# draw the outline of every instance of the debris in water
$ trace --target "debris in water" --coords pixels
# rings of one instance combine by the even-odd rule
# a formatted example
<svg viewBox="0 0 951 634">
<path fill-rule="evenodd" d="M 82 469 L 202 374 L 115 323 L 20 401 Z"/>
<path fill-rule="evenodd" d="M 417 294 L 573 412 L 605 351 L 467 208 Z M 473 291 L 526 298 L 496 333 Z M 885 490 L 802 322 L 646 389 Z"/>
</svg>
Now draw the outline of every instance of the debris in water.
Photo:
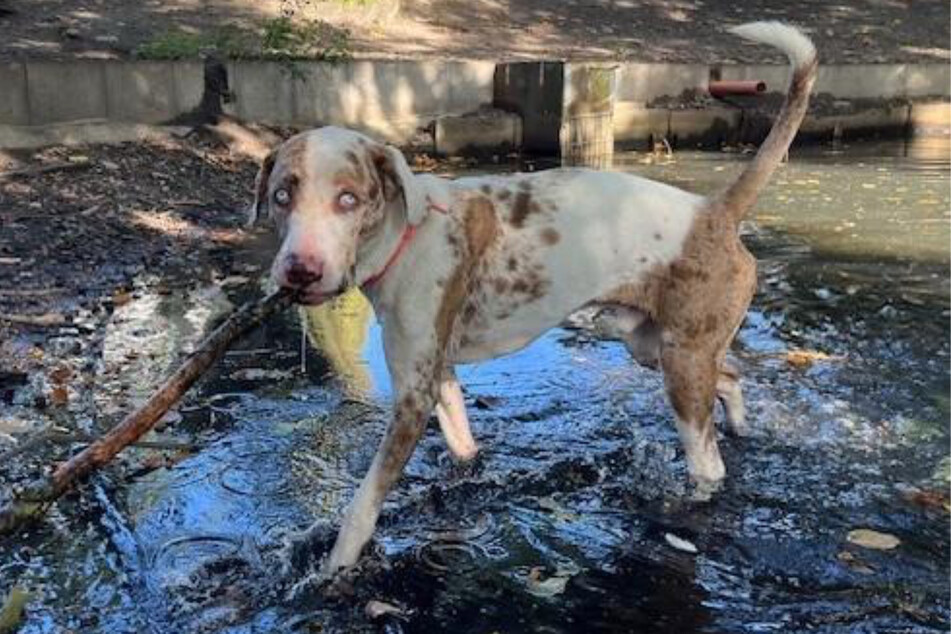
<svg viewBox="0 0 951 634">
<path fill-rule="evenodd" d="M 795 349 L 786 351 L 786 360 L 789 365 L 798 368 L 805 368 L 809 367 L 814 363 L 818 361 L 834 361 L 841 360 L 842 356 L 834 356 L 818 351 Z"/>
<path fill-rule="evenodd" d="M 28 592 L 17 586 L 14 586 L 0 609 L 0 634 L 11 634 L 16 631 L 19 627 L 23 618 L 23 612 L 26 605 L 31 597 Z"/>
<path fill-rule="evenodd" d="M 406 609 L 393 604 L 377 600 L 370 600 L 366 605 L 364 610 L 367 617 L 373 621 L 386 617 L 406 618 L 410 614 Z"/>
<path fill-rule="evenodd" d="M 846 539 L 851 543 L 864 548 L 879 550 L 890 550 L 898 546 L 901 542 L 896 536 L 869 529 L 857 529 L 849 532 Z"/>
<path fill-rule="evenodd" d="M 848 551 L 841 551 L 837 556 L 838 560 L 853 571 L 863 574 L 873 574 L 875 570 L 870 567 L 861 561 L 852 553 Z"/>
<path fill-rule="evenodd" d="M 527 578 L 527 588 L 528 592 L 535 596 L 543 598 L 550 598 L 564 593 L 567 584 L 571 577 L 579 571 L 576 568 L 572 569 L 558 569 L 555 574 L 550 577 L 543 579 L 543 572 L 544 568 L 540 566 L 535 566 L 530 569 Z"/>
<path fill-rule="evenodd" d="M 675 549 L 692 554 L 697 554 L 699 549 L 691 542 L 670 533 L 664 533 L 665 540 L 669 545 Z"/>
</svg>

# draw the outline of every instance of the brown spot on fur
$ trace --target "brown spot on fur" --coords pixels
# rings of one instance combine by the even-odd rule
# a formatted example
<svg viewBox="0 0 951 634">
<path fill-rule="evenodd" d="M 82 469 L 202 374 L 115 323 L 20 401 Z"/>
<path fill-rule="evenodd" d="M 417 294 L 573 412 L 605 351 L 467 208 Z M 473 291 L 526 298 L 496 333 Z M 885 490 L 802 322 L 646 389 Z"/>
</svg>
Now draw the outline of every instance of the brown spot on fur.
<svg viewBox="0 0 951 634">
<path fill-rule="evenodd" d="M 505 293 L 508 289 L 508 281 L 503 278 L 497 278 L 493 280 L 493 288 L 496 294 L 500 295 Z"/>
<path fill-rule="evenodd" d="M 516 196 L 512 207 L 512 211 L 510 221 L 512 225 L 517 228 L 523 227 L 527 218 L 531 215 L 540 212 L 540 206 L 532 199 L 530 191 L 520 191 Z"/>
<path fill-rule="evenodd" d="M 464 220 L 464 227 L 470 256 L 476 261 L 480 260 L 487 248 L 495 239 L 498 232 L 498 224 L 494 206 L 489 199 L 479 197 L 472 200 L 467 207 Z"/>
<path fill-rule="evenodd" d="M 491 186 L 487 184 L 483 184 L 480 188 L 481 192 L 487 195 L 491 195 L 492 191 L 492 187 Z"/>
<path fill-rule="evenodd" d="M 451 339 L 453 323 L 463 309 L 467 314 L 462 315 L 463 319 L 470 320 L 475 317 L 475 304 L 465 302 L 470 294 L 475 271 L 487 251 L 498 235 L 498 222 L 494 206 L 487 197 L 474 197 L 468 204 L 464 212 L 462 230 L 465 240 L 456 268 L 447 282 L 435 321 L 438 349 L 444 352 Z"/>
<path fill-rule="evenodd" d="M 503 201 L 508 200 L 511 196 L 511 191 L 507 189 L 504 189 L 497 192 L 496 196 L 499 201 Z"/>
<path fill-rule="evenodd" d="M 541 235 L 541 239 L 544 244 L 551 246 L 559 242 L 560 238 L 560 234 L 554 229 L 549 227 L 542 230 Z"/>
<path fill-rule="evenodd" d="M 507 269 L 510 271 L 514 271 L 518 268 L 518 264 L 517 260 L 514 256 L 510 256 L 507 262 Z"/>
</svg>

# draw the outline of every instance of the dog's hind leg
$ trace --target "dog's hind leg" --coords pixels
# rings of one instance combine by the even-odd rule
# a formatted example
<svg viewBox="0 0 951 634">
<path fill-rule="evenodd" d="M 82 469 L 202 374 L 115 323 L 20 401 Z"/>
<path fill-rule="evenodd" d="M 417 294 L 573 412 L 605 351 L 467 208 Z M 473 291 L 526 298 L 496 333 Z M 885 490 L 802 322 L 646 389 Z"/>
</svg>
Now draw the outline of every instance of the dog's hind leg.
<svg viewBox="0 0 951 634">
<path fill-rule="evenodd" d="M 748 434 L 748 428 L 745 421 L 745 406 L 739 379 L 739 370 L 732 364 L 725 360 L 720 364 L 720 370 L 717 382 L 717 396 L 724 410 L 725 414 L 727 431 L 734 436 L 744 436 Z"/>
<path fill-rule="evenodd" d="M 467 461 L 475 457 L 478 448 L 472 436 L 468 419 L 461 387 L 452 369 L 448 368 L 443 372 L 440 383 L 436 411 L 441 430 L 445 438 L 450 451 L 458 460 Z"/>
<path fill-rule="evenodd" d="M 665 337 L 661 356 L 666 388 L 675 414 L 677 429 L 685 451 L 688 472 L 697 486 L 697 497 L 708 498 L 725 476 L 725 468 L 719 451 L 712 415 L 717 394 L 718 370 L 716 352 L 707 346 L 693 347 L 674 338 Z"/>
</svg>

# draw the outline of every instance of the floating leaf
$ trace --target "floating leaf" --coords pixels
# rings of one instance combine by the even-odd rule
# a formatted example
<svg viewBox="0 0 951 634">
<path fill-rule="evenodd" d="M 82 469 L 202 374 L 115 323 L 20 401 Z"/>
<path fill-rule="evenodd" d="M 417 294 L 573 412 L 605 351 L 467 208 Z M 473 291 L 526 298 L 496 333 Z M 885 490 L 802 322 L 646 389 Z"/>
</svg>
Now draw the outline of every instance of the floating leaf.
<svg viewBox="0 0 951 634">
<path fill-rule="evenodd" d="M 895 548 L 902 542 L 895 536 L 890 534 L 868 529 L 857 529 L 849 532 L 846 539 L 851 543 L 864 548 L 879 550 L 890 550 Z"/>
<path fill-rule="evenodd" d="M 840 360 L 842 357 L 833 356 L 819 351 L 803 350 L 790 350 L 786 352 L 786 362 L 793 366 L 800 368 L 808 367 L 818 361 L 827 361 Z"/>
</svg>

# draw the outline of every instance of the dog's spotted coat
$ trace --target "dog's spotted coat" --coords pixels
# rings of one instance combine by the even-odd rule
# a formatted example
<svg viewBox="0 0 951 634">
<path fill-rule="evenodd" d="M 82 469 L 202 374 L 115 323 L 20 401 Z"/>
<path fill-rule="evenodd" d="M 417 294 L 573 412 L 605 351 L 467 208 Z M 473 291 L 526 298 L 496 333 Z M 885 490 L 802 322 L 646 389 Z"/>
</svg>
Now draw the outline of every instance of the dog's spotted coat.
<svg viewBox="0 0 951 634">
<path fill-rule="evenodd" d="M 775 45 L 788 55 L 794 69 L 790 89 L 777 122 L 754 160 L 722 194 L 708 199 L 636 176 L 579 169 L 559 169 L 539 173 L 448 180 L 411 173 L 401 153 L 353 131 L 329 127 L 303 133 L 287 141 L 264 161 L 256 185 L 255 216 L 266 213 L 277 223 L 283 239 L 271 273 L 278 283 L 295 291 L 301 303 L 317 304 L 353 285 L 363 288 L 383 326 L 384 347 L 396 397 L 395 415 L 366 476 L 345 515 L 338 539 L 323 568 L 327 575 L 354 564 L 373 531 L 385 495 L 399 477 L 434 409 L 452 453 L 464 460 L 476 454 L 454 365 L 500 356 L 523 347 L 583 305 L 600 306 L 599 327 L 623 339 L 636 361 L 662 370 L 692 479 L 708 490 L 725 476 L 712 421 L 715 400 L 721 399 L 731 431 L 743 432 L 743 403 L 736 372 L 724 358 L 752 298 L 756 280 L 754 260 L 738 238 L 738 225 L 786 152 L 802 120 L 818 68 L 812 42 L 794 28 L 774 23 L 753 23 L 733 30 L 749 40 Z"/>
</svg>

